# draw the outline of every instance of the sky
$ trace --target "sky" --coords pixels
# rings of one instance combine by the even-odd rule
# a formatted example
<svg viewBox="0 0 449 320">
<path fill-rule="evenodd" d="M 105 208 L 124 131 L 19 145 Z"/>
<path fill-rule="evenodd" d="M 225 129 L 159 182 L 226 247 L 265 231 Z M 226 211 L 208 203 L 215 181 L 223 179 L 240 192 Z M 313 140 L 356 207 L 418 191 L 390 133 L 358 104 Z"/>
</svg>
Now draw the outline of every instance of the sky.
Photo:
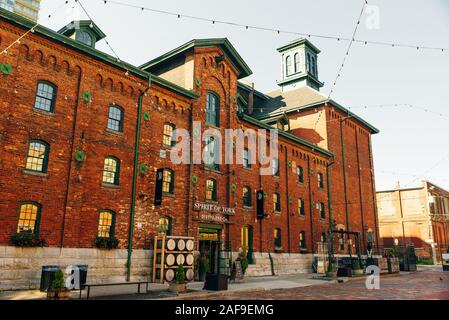
<svg viewBox="0 0 449 320">
<path fill-rule="evenodd" d="M 449 49 L 445 52 L 354 43 L 331 98 L 353 111 L 380 130 L 379 134 L 373 136 L 373 151 L 377 190 L 392 189 L 399 181 L 402 187 L 416 186 L 425 178 L 440 186 L 449 190 L 449 109 L 446 96 L 449 92 Z M 253 71 L 253 75 L 246 79 L 255 83 L 256 90 L 266 92 L 276 88 L 276 82 L 280 77 L 280 58 L 276 49 L 300 36 L 202 22 L 184 18 L 119 6 L 99 0 L 81 0 L 94 22 L 106 33 L 108 41 L 121 59 L 138 66 L 192 39 L 219 37 L 227 37 Z M 279 0 L 275 1 L 257 0 L 206 0 L 173 0 L 159 1 L 137 0 L 116 0 L 131 4 L 188 15 L 298 32 L 351 38 L 364 0 Z M 449 0 L 369 0 L 369 9 L 362 17 L 356 37 L 357 39 L 408 44 L 422 46 L 449 48 Z M 321 92 L 328 96 L 348 46 L 348 42 L 311 37 L 311 41 L 321 50 L 318 61 L 319 77 L 325 84 Z M 66 6 L 64 0 L 42 0 L 39 23 L 56 30 L 75 19 L 88 19 L 73 0 Z M 103 40 L 96 48 L 109 53 L 109 49 Z M 418 106 L 414 108 L 402 106 L 394 107 L 395 103 Z M 360 106 L 388 105 L 383 107 L 360 108 Z"/>
</svg>

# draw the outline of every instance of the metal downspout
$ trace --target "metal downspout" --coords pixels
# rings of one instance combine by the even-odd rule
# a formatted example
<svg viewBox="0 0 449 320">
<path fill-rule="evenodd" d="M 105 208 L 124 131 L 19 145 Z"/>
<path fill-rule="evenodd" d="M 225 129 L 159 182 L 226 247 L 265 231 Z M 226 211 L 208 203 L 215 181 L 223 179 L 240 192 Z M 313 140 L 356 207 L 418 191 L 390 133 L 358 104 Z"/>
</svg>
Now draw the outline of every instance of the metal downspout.
<svg viewBox="0 0 449 320">
<path fill-rule="evenodd" d="M 134 152 L 133 178 L 132 185 L 131 203 L 130 212 L 129 230 L 128 237 L 128 245 L 127 268 L 127 277 L 126 279 L 129 283 L 131 276 L 131 266 L 133 234 L 134 225 L 135 205 L 136 194 L 137 184 L 138 162 L 140 142 L 141 120 L 143 97 L 150 88 L 151 84 L 151 76 L 150 76 L 147 87 L 139 96 L 138 100 L 138 104 L 136 124 L 136 136 Z"/>
</svg>

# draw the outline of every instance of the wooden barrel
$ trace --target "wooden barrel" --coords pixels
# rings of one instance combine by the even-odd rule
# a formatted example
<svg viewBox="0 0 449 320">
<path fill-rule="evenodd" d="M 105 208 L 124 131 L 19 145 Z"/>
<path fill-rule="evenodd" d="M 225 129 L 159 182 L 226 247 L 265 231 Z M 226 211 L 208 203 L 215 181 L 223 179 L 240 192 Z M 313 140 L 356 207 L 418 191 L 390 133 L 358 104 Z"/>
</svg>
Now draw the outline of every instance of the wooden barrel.
<svg viewBox="0 0 449 320">
<path fill-rule="evenodd" d="M 186 244 L 184 240 L 183 239 L 179 239 L 181 240 L 178 240 L 178 248 L 180 251 L 184 251 Z"/>
<path fill-rule="evenodd" d="M 187 265 L 191 266 L 191 264 L 192 266 L 194 262 L 194 258 L 193 254 L 188 254 L 186 257 L 186 261 Z"/>
<path fill-rule="evenodd" d="M 186 272 L 186 278 L 188 281 L 192 281 L 194 278 L 194 271 L 192 269 L 188 269 Z"/>
<path fill-rule="evenodd" d="M 173 281 L 173 280 L 175 276 L 174 270 L 172 269 L 167 269 L 165 273 L 165 279 L 169 282 Z"/>
<path fill-rule="evenodd" d="M 166 246 L 167 250 L 172 251 L 174 251 L 176 247 L 176 241 L 173 239 L 169 239 L 166 244 Z"/>
<path fill-rule="evenodd" d="M 194 249 L 194 241 L 192 240 L 187 240 L 186 245 L 186 249 L 189 251 L 193 251 Z"/>
<path fill-rule="evenodd" d="M 176 258 L 177 265 L 183 265 L 185 261 L 185 258 L 183 254 L 178 254 Z"/>
<path fill-rule="evenodd" d="M 175 262 L 175 256 L 172 254 L 168 254 L 166 257 L 166 264 L 170 266 L 173 266 Z"/>
</svg>

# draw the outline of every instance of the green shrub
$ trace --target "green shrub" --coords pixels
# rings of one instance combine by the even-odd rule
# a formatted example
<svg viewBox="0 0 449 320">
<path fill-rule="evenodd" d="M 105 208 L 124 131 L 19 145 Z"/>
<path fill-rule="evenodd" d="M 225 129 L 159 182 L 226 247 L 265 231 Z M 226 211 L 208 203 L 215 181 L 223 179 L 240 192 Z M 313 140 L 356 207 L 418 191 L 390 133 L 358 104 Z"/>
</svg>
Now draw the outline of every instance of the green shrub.
<svg viewBox="0 0 449 320">
<path fill-rule="evenodd" d="M 113 237 L 105 238 L 107 237 L 98 237 L 96 240 L 95 245 L 96 243 L 97 248 L 108 249 L 113 249 L 118 247 L 119 241 L 117 238 Z"/>
<path fill-rule="evenodd" d="M 30 230 L 26 231 L 22 231 L 13 235 L 11 238 L 11 242 L 14 246 L 23 247 L 41 247 L 45 246 L 45 241 L 38 236 L 40 235 L 35 234 Z"/>
<path fill-rule="evenodd" d="M 353 270 L 358 270 L 362 269 L 360 263 L 360 261 L 359 260 L 355 260 L 353 263 Z"/>
<path fill-rule="evenodd" d="M 249 265 L 248 260 L 245 258 L 241 259 L 240 258 L 240 262 L 242 269 L 243 274 L 245 274 L 247 269 Z"/>
<path fill-rule="evenodd" d="M 417 264 L 424 265 L 433 265 L 434 263 L 434 261 L 430 258 L 423 258 L 419 257 L 417 261 Z"/>
<path fill-rule="evenodd" d="M 51 289 L 58 290 L 65 289 L 64 274 L 62 270 L 58 270 L 55 275 L 55 279 L 53 281 L 51 285 Z"/>
<path fill-rule="evenodd" d="M 185 274 L 183 265 L 179 265 L 176 271 L 176 273 L 175 277 L 176 283 L 181 284 L 185 282 Z"/>
</svg>

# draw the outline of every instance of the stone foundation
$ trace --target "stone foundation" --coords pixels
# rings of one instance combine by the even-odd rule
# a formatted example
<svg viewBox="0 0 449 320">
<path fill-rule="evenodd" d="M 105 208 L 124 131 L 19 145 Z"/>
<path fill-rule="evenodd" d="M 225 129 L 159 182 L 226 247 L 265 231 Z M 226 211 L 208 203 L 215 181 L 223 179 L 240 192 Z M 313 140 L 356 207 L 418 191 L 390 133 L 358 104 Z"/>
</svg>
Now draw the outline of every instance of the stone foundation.
<svg viewBox="0 0 449 320">
<path fill-rule="evenodd" d="M 270 253 L 273 260 L 274 272 L 276 275 L 289 274 L 308 273 L 312 272 L 313 254 L 298 254 L 276 253 Z M 250 265 L 249 266 L 245 276 L 251 277 L 256 276 L 271 276 L 272 274 L 270 258 L 268 253 L 254 253 L 254 264 Z"/>
<path fill-rule="evenodd" d="M 88 276 L 87 281 L 91 283 L 114 282 L 122 282 L 126 280 L 127 249 L 107 250 L 71 248 L 21 248 L 10 246 L 0 246 L 0 290 L 38 289 L 40 285 L 41 271 L 43 265 L 56 265 L 64 268 L 70 265 L 83 264 L 88 265 Z M 152 266 L 153 255 L 152 250 L 133 250 L 132 263 L 132 280 L 148 280 L 152 271 Z"/>
</svg>

